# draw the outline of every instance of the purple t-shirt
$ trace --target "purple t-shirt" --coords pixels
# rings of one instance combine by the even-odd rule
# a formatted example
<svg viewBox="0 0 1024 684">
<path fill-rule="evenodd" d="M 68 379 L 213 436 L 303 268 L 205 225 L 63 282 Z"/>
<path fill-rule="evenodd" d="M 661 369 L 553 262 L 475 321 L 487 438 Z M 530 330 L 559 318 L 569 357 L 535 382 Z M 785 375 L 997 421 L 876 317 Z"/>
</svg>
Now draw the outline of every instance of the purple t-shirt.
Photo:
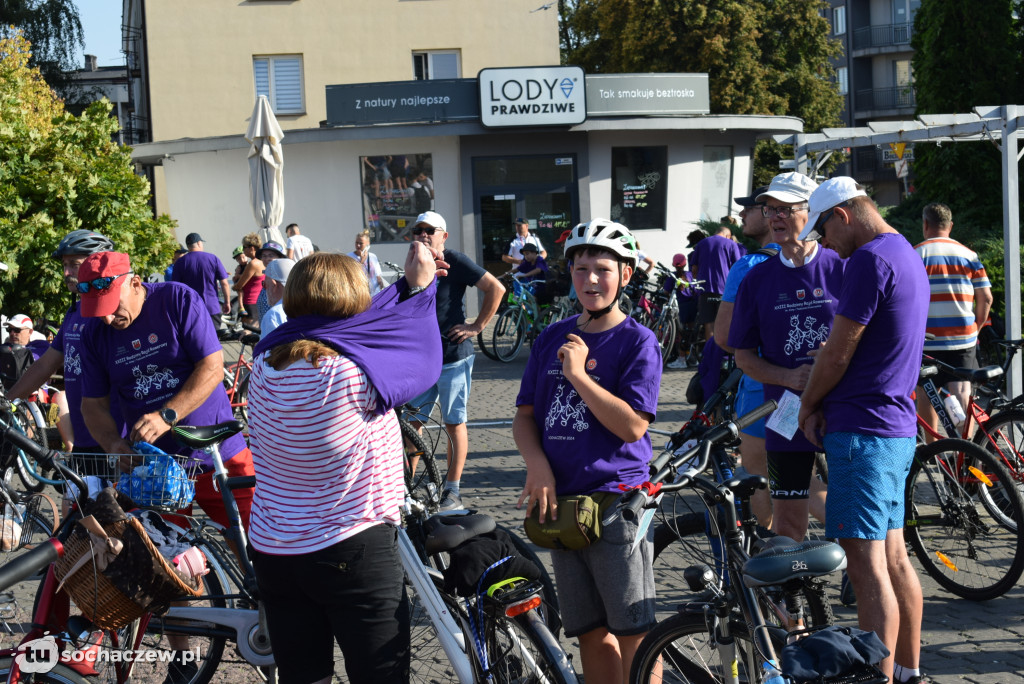
<svg viewBox="0 0 1024 684">
<path fill-rule="evenodd" d="M 827 432 L 854 432 L 884 437 L 912 437 L 916 435 L 916 410 L 911 395 L 918 381 L 926 328 L 930 289 L 924 264 L 908 241 L 901 234 L 883 233 L 855 251 L 847 261 L 844 284 L 840 292 L 837 313 L 866 326 L 846 372 L 836 387 L 825 397 L 823 405 Z"/>
<path fill-rule="evenodd" d="M 727 238 L 718 235 L 714 235 L 703 239 L 696 246 L 691 255 L 691 261 L 696 261 L 698 267 L 697 280 L 707 281 L 703 286 L 705 292 L 719 295 L 723 292 L 727 275 L 731 267 L 745 252 L 738 244 Z"/>
<path fill-rule="evenodd" d="M 64 355 L 64 388 L 69 408 L 69 413 L 75 438 L 74 443 L 76 448 L 93 448 L 99 446 L 85 425 L 80 408 L 82 393 L 81 377 L 82 373 L 82 361 L 81 357 L 82 335 L 88 320 L 80 315 L 80 302 L 76 301 L 67 312 L 63 322 L 51 345 L 57 351 Z M 125 434 L 124 425 L 116 396 L 110 396 L 111 412 L 123 436 Z"/>
<path fill-rule="evenodd" d="M 648 434 L 634 443 L 626 443 L 602 425 L 588 408 L 571 384 L 563 375 L 557 353 L 569 333 L 578 334 L 589 348 L 587 364 L 588 373 L 599 385 L 627 403 L 634 410 L 656 415 L 662 368 L 660 350 L 653 332 L 629 318 L 610 330 L 599 334 L 576 330 L 577 315 L 547 327 L 534 342 L 515 405 L 532 405 L 544 450 L 553 472 L 558 496 L 605 491 L 618 491 L 618 484 L 637 486 L 648 478 L 647 466 L 653 454 Z"/>
<path fill-rule="evenodd" d="M 210 315 L 216 315 L 221 313 L 221 305 L 218 299 L 218 292 L 220 288 L 220 281 L 228 278 L 228 274 L 221 260 L 210 252 L 194 251 L 183 254 L 175 264 L 171 276 L 171 281 L 186 284 L 200 294 L 207 310 Z"/>
<path fill-rule="evenodd" d="M 169 399 L 180 391 L 200 360 L 222 349 L 211 319 L 198 295 L 188 287 L 177 283 L 144 284 L 148 295 L 139 315 L 126 330 L 116 330 L 99 319 L 89 319 L 83 336 L 82 371 L 82 395 L 94 398 L 116 394 L 126 426 L 130 427 L 144 414 L 160 410 Z M 222 384 L 218 383 L 209 397 L 194 412 L 178 418 L 181 424 L 199 426 L 216 424 L 233 418 L 230 403 Z M 155 444 L 168 453 L 191 454 L 210 466 L 211 460 L 205 453 L 179 445 L 168 432 Z M 225 461 L 242 451 L 245 445 L 242 435 L 234 435 L 221 443 L 220 450 Z"/>
<path fill-rule="evenodd" d="M 791 267 L 782 262 L 781 254 L 753 267 L 740 284 L 731 323 L 728 344 L 737 349 L 759 349 L 761 357 L 778 366 L 792 368 L 813 363 L 810 351 L 818 348 L 829 336 L 836 311 L 838 296 L 844 280 L 844 261 L 832 250 L 819 247 L 812 259 L 799 267 Z M 791 441 L 771 430 L 766 430 L 766 448 L 775 451 L 817 451 L 799 429 Z M 764 384 L 764 399 L 779 399 L 786 389 L 798 395 L 797 391 L 778 385 Z"/>
</svg>

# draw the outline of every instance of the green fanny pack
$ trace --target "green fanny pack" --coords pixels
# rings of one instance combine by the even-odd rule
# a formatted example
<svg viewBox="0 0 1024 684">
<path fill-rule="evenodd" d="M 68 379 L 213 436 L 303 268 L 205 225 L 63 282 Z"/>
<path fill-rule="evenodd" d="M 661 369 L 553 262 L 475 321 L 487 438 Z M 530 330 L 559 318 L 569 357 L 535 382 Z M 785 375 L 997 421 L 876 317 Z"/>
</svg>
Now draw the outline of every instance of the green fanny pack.
<svg viewBox="0 0 1024 684">
<path fill-rule="evenodd" d="M 564 550 L 579 550 L 591 546 L 601 538 L 601 518 L 605 510 L 620 496 L 615 492 L 597 492 L 589 495 L 561 496 L 557 498 L 558 519 L 550 520 L 550 513 L 544 523 L 539 523 L 539 506 L 535 506 L 524 522 L 524 530 L 528 538 L 537 545 L 544 548 Z"/>
</svg>

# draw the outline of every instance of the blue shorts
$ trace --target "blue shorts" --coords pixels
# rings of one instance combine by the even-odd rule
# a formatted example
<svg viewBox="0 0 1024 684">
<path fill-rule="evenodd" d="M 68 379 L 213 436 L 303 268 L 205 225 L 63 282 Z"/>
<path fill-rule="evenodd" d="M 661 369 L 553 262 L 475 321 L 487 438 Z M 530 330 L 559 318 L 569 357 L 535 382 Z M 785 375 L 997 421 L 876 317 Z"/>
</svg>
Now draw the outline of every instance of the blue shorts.
<svg viewBox="0 0 1024 684">
<path fill-rule="evenodd" d="M 443 365 L 438 382 L 431 388 L 408 403 L 413 406 L 422 409 L 419 414 L 408 416 L 412 420 L 426 422 L 429 416 L 430 406 L 440 398 L 442 422 L 446 425 L 454 425 L 467 423 L 467 408 L 471 387 L 471 378 L 475 355 L 471 355 L 462 360 Z"/>
<path fill-rule="evenodd" d="M 742 416 L 761 405 L 764 401 L 763 386 L 745 375 L 741 378 L 734 404 L 734 409 L 737 416 Z M 741 431 L 743 434 L 762 439 L 765 439 L 765 426 L 766 418 L 762 418 Z"/>
<path fill-rule="evenodd" d="M 829 483 L 826 504 L 826 537 L 884 540 L 889 530 L 903 529 L 905 510 L 905 484 L 915 452 L 916 442 L 915 437 L 887 438 L 851 432 L 828 433 L 823 439 L 829 472 Z"/>
</svg>

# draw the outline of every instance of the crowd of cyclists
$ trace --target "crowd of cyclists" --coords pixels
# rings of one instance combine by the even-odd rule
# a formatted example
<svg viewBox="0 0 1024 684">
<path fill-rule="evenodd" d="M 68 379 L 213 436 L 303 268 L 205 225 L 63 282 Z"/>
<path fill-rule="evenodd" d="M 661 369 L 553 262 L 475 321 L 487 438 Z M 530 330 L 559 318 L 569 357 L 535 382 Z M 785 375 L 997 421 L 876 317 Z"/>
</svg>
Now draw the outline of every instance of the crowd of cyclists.
<svg viewBox="0 0 1024 684">
<path fill-rule="evenodd" d="M 387 287 L 365 233 L 348 256 L 315 251 L 293 223 L 287 247 L 248 235 L 235 251 L 235 274 L 207 265 L 200 235 L 191 233 L 163 284 L 147 282 L 110 240 L 95 231 L 73 230 L 54 249 L 73 301 L 51 341 L 34 333 L 32 320 L 21 314 L 8 318 L 6 350 L 25 347 L 5 384 L 9 400 L 39 398 L 53 375 L 63 376 L 64 387 L 53 396 L 65 449 L 78 455 L 130 454 L 138 441 L 203 462 L 195 500 L 214 521 L 224 516 L 204 452 L 176 443 L 169 430 L 178 424 L 213 425 L 233 417 L 222 383 L 224 362 L 218 317 L 230 310 L 230 286 L 238 295 L 244 324 L 264 327 L 250 374 L 248 443 L 239 435 L 220 445 L 230 475 L 256 475 L 256 490 L 236 490 L 282 681 L 331 681 L 334 643 L 342 649 L 351 681 L 406 681 L 409 669 L 408 606 L 394 530 L 401 522 L 404 451 L 394 407 L 439 397 L 453 452 L 441 510 L 462 510 L 459 481 L 468 450 L 466 409 L 472 371 L 472 344 L 496 310 L 505 288 L 459 253 L 445 248 L 445 219 L 428 211 L 416 221 L 402 279 Z M 903 543 L 903 490 L 917 435 L 913 399 L 926 330 L 935 335 L 926 348 L 955 367 L 977 367 L 973 346 L 991 303 L 990 285 L 976 254 L 949 237 L 953 219 L 944 205 L 928 205 L 923 218 L 926 240 L 915 248 L 885 222 L 863 189 L 847 177 L 817 183 L 800 173 L 785 173 L 738 202 L 743 235 L 760 247 L 748 253 L 730 238 L 728 226 L 702 239 L 690 238 L 691 254 L 676 254 L 659 282 L 678 299 L 679 331 L 694 331 L 697 340 L 681 335 L 666 356 L 654 332 L 623 311 L 619 300 L 636 273 L 654 268 L 627 227 L 596 217 L 561 236 L 573 291 L 583 313 L 549 325 L 534 340 L 515 402 L 513 437 L 526 465 L 520 505 L 541 524 L 572 512 L 560 502 L 590 494 L 606 512 L 624 491 L 644 485 L 653 451 L 647 427 L 656 419 L 661 373 L 703 358 L 699 371 L 709 396 L 720 382 L 723 353 L 744 372 L 734 408 L 738 416 L 772 398 L 787 410 L 743 429 L 739 450 L 744 469 L 769 481 L 767 492 L 754 494 L 751 508 L 762 526 L 793 540 L 803 540 L 812 514 L 847 553 L 844 601 L 870 607 L 859 612 L 859 626 L 877 632 L 891 654 L 879 666 L 895 682 L 920 683 L 921 588 Z M 623 515 L 606 523 L 599 541 L 584 549 L 552 551 L 565 634 L 578 639 L 587 684 L 627 682 L 634 653 L 655 623 L 652 536 Z M 546 279 L 549 271 L 543 247 L 521 220 L 506 261 L 522 279 Z M 461 302 L 469 285 L 486 294 L 480 317 L 467 325 Z M 827 493 L 815 471 L 815 456 L 824 451 L 833 482 Z M 940 380 L 965 406 L 971 388 L 955 377 Z M 189 681 L 191 664 L 182 660 L 167 681 Z"/>
</svg>

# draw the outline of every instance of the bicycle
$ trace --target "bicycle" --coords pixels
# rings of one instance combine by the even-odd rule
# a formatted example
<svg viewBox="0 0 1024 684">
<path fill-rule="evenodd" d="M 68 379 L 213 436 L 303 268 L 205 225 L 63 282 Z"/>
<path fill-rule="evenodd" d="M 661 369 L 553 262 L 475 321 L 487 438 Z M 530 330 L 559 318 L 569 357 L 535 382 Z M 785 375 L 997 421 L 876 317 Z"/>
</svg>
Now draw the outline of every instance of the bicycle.
<svg viewBox="0 0 1024 684">
<path fill-rule="evenodd" d="M 540 280 L 523 283 L 519 278 L 511 277 L 512 291 L 509 297 L 509 307 L 497 317 L 493 328 L 491 342 L 493 354 L 496 360 L 509 363 L 516 359 L 525 342 L 532 342 L 545 327 L 561 319 L 565 309 L 548 305 L 540 306 L 530 288 L 545 282 Z"/>
<path fill-rule="evenodd" d="M 239 337 L 240 347 L 238 357 L 234 363 L 226 365 L 223 383 L 229 399 L 234 416 L 248 424 L 248 390 L 250 375 L 252 371 L 252 361 L 246 358 L 246 347 L 254 348 L 260 339 L 260 334 L 252 332 L 246 332 Z"/>
<path fill-rule="evenodd" d="M 659 495 L 692 488 L 704 501 L 708 508 L 720 507 L 724 521 L 721 527 L 724 561 L 720 571 L 729 579 L 726 589 L 718 583 L 715 571 L 706 564 L 695 564 L 683 573 L 692 592 L 704 591 L 706 598 L 682 605 L 677 614 L 662 621 L 644 638 L 633 660 L 629 681 L 637 684 L 660 681 L 711 682 L 782 682 L 777 650 L 790 641 L 816 630 L 803 627 L 803 607 L 798 597 L 805 582 L 846 568 L 846 555 L 836 543 L 821 541 L 796 542 L 780 536 L 753 546 L 742 522 L 736 499 L 746 503 L 753 492 L 768 485 L 764 476 L 735 477 L 720 484 L 700 475 L 709 463 L 712 450 L 736 439 L 741 429 L 773 411 L 776 403 L 771 400 L 742 417 L 707 429 L 692 447 L 664 455 L 652 462 L 652 481 L 625 493 L 618 512 L 624 516 L 638 516 L 657 506 Z M 758 591 L 764 587 L 779 587 L 784 596 L 787 618 L 779 627 L 768 622 L 762 609 L 765 604 Z M 887 681 L 874 666 L 861 667 L 862 680 L 880 684 Z"/>
</svg>

